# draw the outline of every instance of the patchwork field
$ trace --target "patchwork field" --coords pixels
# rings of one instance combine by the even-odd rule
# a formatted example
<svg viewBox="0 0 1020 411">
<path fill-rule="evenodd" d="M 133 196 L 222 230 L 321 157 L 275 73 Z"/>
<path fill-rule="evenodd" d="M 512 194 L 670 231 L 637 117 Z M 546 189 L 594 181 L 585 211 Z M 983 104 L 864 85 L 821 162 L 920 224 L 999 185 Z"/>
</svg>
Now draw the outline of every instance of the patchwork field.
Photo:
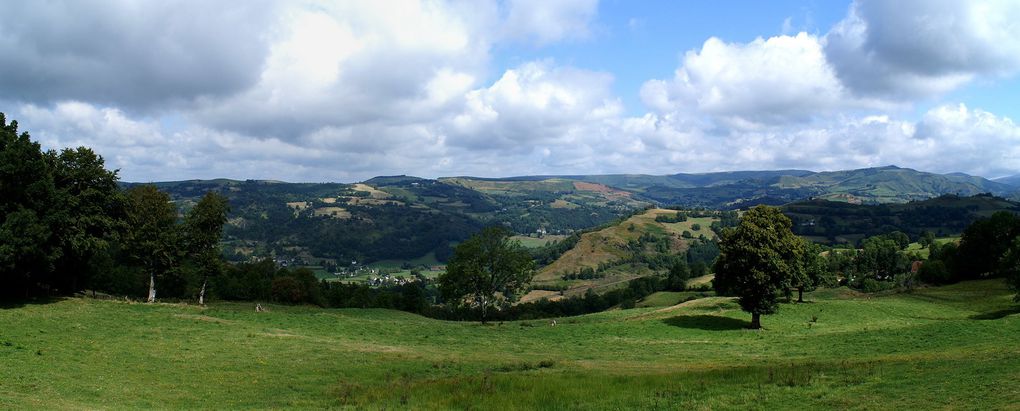
<svg viewBox="0 0 1020 411">
<path fill-rule="evenodd" d="M 744 330 L 749 318 L 728 298 L 706 298 L 673 306 L 618 310 L 574 318 L 513 322 L 490 324 L 443 322 L 397 311 L 271 306 L 269 312 L 255 313 L 251 304 L 216 303 L 208 307 L 73 299 L 0 308 L 0 409 L 192 408 L 489 409 L 820 409 L 1018 409 L 1020 392 L 1020 311 L 1001 281 L 983 281 L 919 290 L 911 294 L 863 295 L 840 289 L 811 293 L 807 304 L 784 304 L 779 314 L 763 318 L 764 331 Z"/>
</svg>

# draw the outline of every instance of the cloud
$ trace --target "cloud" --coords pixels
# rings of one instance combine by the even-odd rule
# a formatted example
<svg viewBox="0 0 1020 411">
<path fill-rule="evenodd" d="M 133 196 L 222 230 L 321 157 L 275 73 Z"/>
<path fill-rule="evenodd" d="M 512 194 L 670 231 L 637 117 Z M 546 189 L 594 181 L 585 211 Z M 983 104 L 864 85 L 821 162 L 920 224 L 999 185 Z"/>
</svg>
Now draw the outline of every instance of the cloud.
<svg viewBox="0 0 1020 411">
<path fill-rule="evenodd" d="M 445 2 L 397 0 L 374 2 L 265 3 L 226 12 L 214 4 L 184 3 L 143 9 L 134 3 L 42 4 L 0 24 L 0 50 L 17 57 L 0 61 L 0 105 L 48 148 L 83 145 L 94 147 L 128 181 L 223 177 L 277 179 L 293 181 L 354 181 L 385 174 L 508 176 L 530 174 L 663 173 L 782 168 L 837 169 L 895 164 L 924 170 L 1002 175 L 1020 170 L 1020 132 L 1011 119 L 958 104 L 940 105 L 911 120 L 911 108 L 920 101 L 982 77 L 998 78 L 1017 71 L 1015 27 L 999 21 L 1012 14 L 995 3 L 915 3 L 918 18 L 897 27 L 890 18 L 911 19 L 914 14 L 886 9 L 887 4 L 859 3 L 824 37 L 805 33 L 758 38 L 745 43 L 712 38 L 685 54 L 671 77 L 646 81 L 639 92 L 649 112 L 630 116 L 613 90 L 614 75 L 545 59 L 493 68 L 493 56 L 506 42 L 540 47 L 556 42 L 591 38 L 597 15 L 595 2 Z M 958 38 L 941 36 L 942 30 L 961 33 Z M 66 23 L 42 34 L 49 23 Z M 1001 50 L 986 47 L 998 41 Z"/>
<path fill-rule="evenodd" d="M 0 62 L 0 87 L 4 98 L 38 104 L 48 104 L 64 100 L 88 101 L 142 109 L 174 103 L 184 103 L 199 96 L 228 95 L 248 87 L 257 79 L 266 48 L 264 30 L 271 25 L 276 8 L 273 3 L 262 1 L 245 2 L 240 6 L 223 2 L 196 2 L 171 0 L 155 3 L 85 1 L 67 2 L 7 2 L 3 5 L 6 18 L 0 24 Z"/>
<path fill-rule="evenodd" d="M 890 2 L 884 1 L 859 0 L 853 4 L 846 18 L 835 26 L 824 38 L 826 55 L 841 81 L 857 95 L 899 99 L 908 99 L 933 96 L 952 90 L 979 76 L 1002 76 L 1016 73 L 1020 68 L 1020 24 L 1020 4 L 1008 1 L 940 1 L 918 0 Z"/>
<path fill-rule="evenodd" d="M 474 90 L 466 94 L 466 103 L 463 111 L 453 116 L 444 128 L 449 134 L 448 145 L 483 150 L 504 150 L 527 149 L 534 146 L 555 143 L 568 143 L 582 137 L 576 134 L 583 125 L 619 116 L 622 109 L 620 101 L 613 97 L 610 90 L 612 79 L 611 75 L 566 67 L 558 67 L 550 62 L 531 62 L 505 72 L 502 77 L 486 88 Z"/>
<path fill-rule="evenodd" d="M 747 44 L 728 43 L 716 38 L 709 38 L 698 51 L 688 51 L 671 80 L 652 80 L 644 84 L 641 90 L 642 101 L 650 108 L 658 113 L 677 112 L 693 112 L 712 116 L 732 127 L 754 128 L 755 126 L 808 121 L 817 116 L 829 114 L 834 109 L 863 104 L 846 95 L 841 84 L 828 64 L 818 38 L 805 32 L 793 36 L 778 36 L 767 39 L 758 38 Z"/>
<path fill-rule="evenodd" d="M 570 0 L 554 1 L 532 0 L 510 0 L 507 5 L 507 15 L 504 25 L 503 34 L 506 38 L 522 41 L 530 41 L 542 45 L 563 40 L 587 38 L 591 33 L 588 26 L 597 14 L 598 0 Z"/>
</svg>

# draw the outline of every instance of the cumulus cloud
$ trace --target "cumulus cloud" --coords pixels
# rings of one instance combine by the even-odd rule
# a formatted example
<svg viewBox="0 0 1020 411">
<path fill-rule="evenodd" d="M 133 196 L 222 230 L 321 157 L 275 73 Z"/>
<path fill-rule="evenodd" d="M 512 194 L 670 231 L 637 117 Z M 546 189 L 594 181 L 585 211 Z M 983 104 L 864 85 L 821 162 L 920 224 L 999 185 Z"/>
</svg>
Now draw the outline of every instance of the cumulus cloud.
<svg viewBox="0 0 1020 411">
<path fill-rule="evenodd" d="M 713 37 L 684 54 L 672 77 L 646 81 L 639 93 L 649 112 L 629 116 L 612 89 L 615 75 L 542 59 L 504 67 L 492 67 L 492 55 L 505 41 L 540 48 L 554 42 L 590 38 L 597 14 L 595 2 L 464 2 L 395 0 L 372 2 L 261 3 L 226 12 L 213 5 L 188 3 L 140 7 L 134 3 L 21 5 L 23 18 L 0 21 L 0 52 L 17 57 L 0 61 L 0 103 L 48 148 L 91 145 L 130 181 L 220 177 L 280 179 L 294 181 L 355 181 L 383 174 L 508 176 L 530 174 L 663 173 L 780 168 L 837 169 L 895 164 L 931 171 L 962 171 L 987 175 L 1014 174 L 1020 167 L 1020 129 L 1010 119 L 959 104 L 937 106 L 913 120 L 909 110 L 924 97 L 952 90 L 977 77 L 1008 76 L 1018 68 L 1016 25 L 1007 24 L 1011 11 L 998 3 L 918 3 L 914 14 L 886 9 L 890 3 L 858 2 L 843 21 L 823 36 L 804 33 L 759 38 L 743 43 Z"/>
<path fill-rule="evenodd" d="M 941 1 L 919 0 L 890 2 L 884 1 L 859 0 L 854 3 L 845 19 L 836 25 L 825 37 L 825 53 L 842 82 L 857 94 L 902 99 L 932 96 L 954 89 L 976 77 L 984 75 L 1000 76 L 1017 72 L 1020 68 L 1020 24 L 1020 4 L 1008 1 Z"/>
<path fill-rule="evenodd" d="M 748 128 L 764 124 L 781 124 L 807 121 L 821 114 L 826 114 L 834 109 L 861 104 L 847 96 L 826 59 L 817 36 L 801 33 L 794 36 L 778 36 L 767 39 L 758 38 L 747 44 L 728 43 L 716 38 L 707 39 L 700 50 L 687 52 L 673 78 L 668 80 L 652 80 L 644 84 L 641 91 L 642 100 L 650 108 L 660 113 L 683 111 L 700 113 L 714 116 L 732 126 Z"/>
</svg>

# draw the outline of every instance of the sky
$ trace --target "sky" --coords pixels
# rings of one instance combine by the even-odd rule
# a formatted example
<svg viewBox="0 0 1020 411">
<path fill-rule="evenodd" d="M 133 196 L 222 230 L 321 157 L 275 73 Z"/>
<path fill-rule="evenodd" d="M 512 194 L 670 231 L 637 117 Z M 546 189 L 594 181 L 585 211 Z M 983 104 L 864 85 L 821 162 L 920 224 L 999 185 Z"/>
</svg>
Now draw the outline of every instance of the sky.
<svg viewBox="0 0 1020 411">
<path fill-rule="evenodd" d="M 300 182 L 356 182 L 380 175 L 507 177 L 523 175 L 662 174 L 774 169 L 836 170 L 891 165 L 938 173 L 960 172 L 992 178 L 1020 173 L 1020 2 L 1006 0 L 790 1 L 723 1 L 701 2 L 611 0 L 319 1 L 0 1 L 6 16 L 0 23 L 0 110 L 48 149 L 90 146 L 127 182 L 217 178 L 266 179 Z"/>
</svg>

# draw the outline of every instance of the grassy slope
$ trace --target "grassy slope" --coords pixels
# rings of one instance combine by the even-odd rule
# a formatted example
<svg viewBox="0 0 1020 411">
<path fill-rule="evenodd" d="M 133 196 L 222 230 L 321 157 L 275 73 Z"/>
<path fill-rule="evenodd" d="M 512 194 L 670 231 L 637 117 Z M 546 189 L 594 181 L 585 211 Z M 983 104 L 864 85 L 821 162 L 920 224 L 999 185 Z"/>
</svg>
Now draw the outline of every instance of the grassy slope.
<svg viewBox="0 0 1020 411">
<path fill-rule="evenodd" d="M 765 317 L 766 331 L 744 331 L 748 319 L 729 299 L 709 298 L 671 307 L 614 311 L 559 321 L 555 328 L 543 320 L 490 325 L 436 321 L 409 314 L 383 310 L 326 310 L 302 307 L 271 307 L 270 313 L 253 313 L 250 304 L 217 304 L 205 309 L 182 305 L 151 305 L 72 299 L 0 310 L 0 409 L 178 408 L 537 409 L 775 409 L 780 408 L 903 409 L 946 408 L 979 409 L 1015 408 L 1020 401 L 1020 314 L 1001 281 L 984 281 L 889 296 L 858 296 L 837 289 L 813 293 L 811 304 L 783 305 L 779 314 Z"/>
<path fill-rule="evenodd" d="M 607 263 L 627 257 L 630 253 L 626 248 L 628 241 L 638 239 L 644 232 L 652 232 L 657 234 L 668 233 L 677 239 L 677 252 L 686 249 L 686 241 L 678 237 L 684 231 L 691 231 L 694 235 L 703 234 L 707 236 L 715 236 L 709 227 L 714 218 L 691 218 L 681 223 L 662 223 L 654 221 L 657 215 L 675 214 L 676 210 L 652 209 L 640 214 L 633 216 L 621 223 L 598 231 L 583 234 L 577 245 L 551 264 L 539 270 L 535 278 L 536 282 L 554 281 L 564 273 L 573 272 L 583 268 L 597 268 L 600 263 Z M 701 225 L 701 231 L 692 231 L 691 226 L 696 223 Z M 629 229 L 633 224 L 634 230 Z"/>
</svg>

